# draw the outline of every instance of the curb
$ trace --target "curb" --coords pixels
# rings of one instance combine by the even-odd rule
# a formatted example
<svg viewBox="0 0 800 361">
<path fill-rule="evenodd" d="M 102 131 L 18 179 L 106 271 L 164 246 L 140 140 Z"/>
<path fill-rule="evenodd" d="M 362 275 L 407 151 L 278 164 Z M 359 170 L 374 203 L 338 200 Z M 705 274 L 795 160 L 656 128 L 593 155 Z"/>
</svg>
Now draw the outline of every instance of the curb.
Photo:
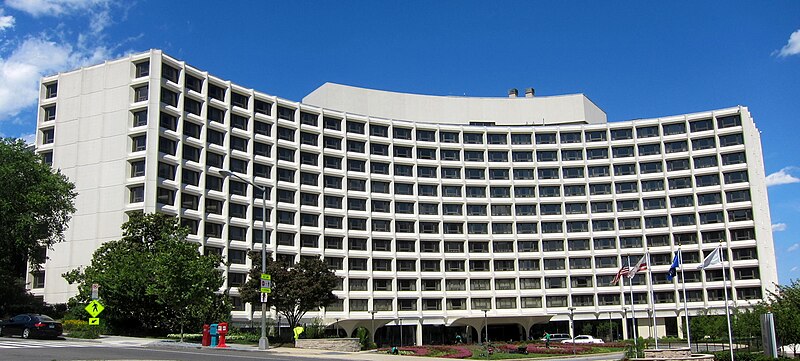
<svg viewBox="0 0 800 361">
<path fill-rule="evenodd" d="M 67 336 L 60 336 L 65 340 L 71 342 L 78 342 L 97 343 L 102 343 L 102 342 L 99 338 L 97 339 L 93 339 L 75 338 Z"/>
<path fill-rule="evenodd" d="M 266 350 L 262 351 L 257 348 L 246 346 L 230 345 L 226 348 L 213 348 L 196 343 L 192 343 L 161 340 L 144 345 L 144 347 L 161 348 L 182 349 L 186 349 L 207 350 L 224 352 L 225 351 L 236 351 L 259 352 L 269 352 L 272 350 Z"/>
</svg>

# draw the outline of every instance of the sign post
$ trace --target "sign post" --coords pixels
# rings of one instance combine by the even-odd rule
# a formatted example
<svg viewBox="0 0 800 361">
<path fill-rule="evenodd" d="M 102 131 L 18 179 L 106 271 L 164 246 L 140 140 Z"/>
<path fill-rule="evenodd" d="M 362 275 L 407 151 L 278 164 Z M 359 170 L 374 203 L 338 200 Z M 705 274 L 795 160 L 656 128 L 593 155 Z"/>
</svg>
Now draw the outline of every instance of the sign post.
<svg viewBox="0 0 800 361">
<path fill-rule="evenodd" d="M 266 334 L 266 305 L 268 298 L 268 294 L 271 293 L 272 283 L 270 274 L 262 273 L 260 277 L 261 306 L 262 310 L 261 319 L 261 337 L 259 340 L 259 350 L 265 350 L 269 348 L 268 341 Z M 266 259 L 262 258 L 262 270 L 266 270 Z M 262 257 L 264 257 L 264 246 L 262 243 Z M 266 190 L 262 189 L 263 194 L 266 195 Z M 266 203 L 266 199 L 264 199 L 265 205 Z"/>
</svg>

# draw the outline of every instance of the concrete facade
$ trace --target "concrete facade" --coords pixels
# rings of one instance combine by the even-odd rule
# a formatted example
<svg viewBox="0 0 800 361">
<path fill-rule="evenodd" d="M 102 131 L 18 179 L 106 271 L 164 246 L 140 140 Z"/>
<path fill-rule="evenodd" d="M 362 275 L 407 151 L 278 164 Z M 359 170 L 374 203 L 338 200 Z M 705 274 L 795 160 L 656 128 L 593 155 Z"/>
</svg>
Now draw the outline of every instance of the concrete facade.
<svg viewBox="0 0 800 361">
<path fill-rule="evenodd" d="M 61 278 L 61 273 L 89 263 L 93 251 L 107 240 L 119 239 L 127 211 L 162 212 L 181 217 L 202 252 L 221 252 L 230 262 L 227 284 L 237 308 L 234 319 L 249 320 L 252 309 L 237 298 L 250 264 L 245 250 L 259 249 L 262 226 L 269 230 L 267 247 L 273 258 L 298 261 L 301 257 L 322 257 L 344 280 L 336 294 L 342 301 L 314 315 L 331 322 L 368 322 L 374 309 L 376 322 L 402 319 L 421 327 L 462 324 L 476 317 L 500 320 L 526 316 L 567 322 L 571 306 L 576 321 L 620 320 L 631 316 L 628 287 L 609 283 L 620 267 L 650 252 L 654 277 L 636 276 L 633 288 L 640 335 L 648 335 L 647 311 L 656 310 L 656 334 L 674 333 L 682 321 L 681 283 L 663 280 L 678 247 L 683 250 L 690 315 L 704 309 L 724 310 L 720 266 L 696 272 L 697 264 L 723 241 L 732 304 L 743 306 L 760 301 L 777 279 L 759 131 L 745 106 L 653 119 L 607 122 L 605 114 L 583 95 L 505 98 L 440 97 L 396 93 L 325 84 L 298 103 L 244 88 L 154 50 L 42 79 L 36 151 L 75 182 L 79 194 L 66 239 L 47 253 L 50 258 L 32 291 L 49 302 L 64 302 L 77 292 Z M 218 175 L 225 168 L 270 190 L 266 206 L 253 186 Z M 263 206 L 270 210 L 266 223 L 260 219 Z M 652 282 L 656 300 L 646 294 Z"/>
</svg>

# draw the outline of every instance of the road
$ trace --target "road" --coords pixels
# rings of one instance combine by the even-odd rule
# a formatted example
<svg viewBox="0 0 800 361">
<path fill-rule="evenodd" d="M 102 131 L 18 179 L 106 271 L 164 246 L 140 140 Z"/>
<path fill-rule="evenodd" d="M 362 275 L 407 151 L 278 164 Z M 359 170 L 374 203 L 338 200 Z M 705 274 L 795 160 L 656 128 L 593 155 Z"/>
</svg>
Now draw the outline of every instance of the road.
<svg viewBox="0 0 800 361">
<path fill-rule="evenodd" d="M 230 360 L 238 361 L 261 360 L 288 361 L 337 360 L 376 361 L 397 361 L 405 359 L 416 361 L 441 361 L 441 358 L 395 356 L 384 353 L 349 353 L 320 350 L 302 350 L 294 349 L 290 355 L 286 349 L 266 352 L 228 349 L 224 350 L 204 349 L 158 345 L 158 343 L 151 343 L 132 346 L 124 343 L 114 344 L 73 340 L 27 340 L 16 338 L 0 338 L 0 360 L 27 361 L 110 360 L 140 360 L 207 361 Z M 601 361 L 618 360 L 622 358 L 623 353 L 611 353 L 613 354 L 591 355 L 548 359 L 548 361 Z"/>
<path fill-rule="evenodd" d="M 307 361 L 327 359 L 277 355 L 266 352 L 238 351 L 228 350 L 168 349 L 141 347 L 109 347 L 100 343 L 60 340 L 30 340 L 6 338 L 0 338 L 0 360 L 29 361 L 76 360 L 178 360 L 217 361 L 222 359 L 243 361 L 254 360 L 299 361 Z"/>
</svg>

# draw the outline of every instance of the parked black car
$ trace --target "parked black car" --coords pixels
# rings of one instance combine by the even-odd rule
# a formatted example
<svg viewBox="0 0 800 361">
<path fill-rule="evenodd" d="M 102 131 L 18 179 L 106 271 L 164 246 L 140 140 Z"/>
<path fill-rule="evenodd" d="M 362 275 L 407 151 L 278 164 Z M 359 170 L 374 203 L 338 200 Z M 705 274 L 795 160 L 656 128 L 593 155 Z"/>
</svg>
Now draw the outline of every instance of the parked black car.
<svg viewBox="0 0 800 361">
<path fill-rule="evenodd" d="M 37 337 L 44 337 L 55 338 L 61 335 L 63 331 L 62 324 L 45 315 L 37 314 L 21 314 L 7 320 L 0 321 L 0 337 L 5 336 L 13 336 L 17 335 L 24 338 Z"/>
</svg>

